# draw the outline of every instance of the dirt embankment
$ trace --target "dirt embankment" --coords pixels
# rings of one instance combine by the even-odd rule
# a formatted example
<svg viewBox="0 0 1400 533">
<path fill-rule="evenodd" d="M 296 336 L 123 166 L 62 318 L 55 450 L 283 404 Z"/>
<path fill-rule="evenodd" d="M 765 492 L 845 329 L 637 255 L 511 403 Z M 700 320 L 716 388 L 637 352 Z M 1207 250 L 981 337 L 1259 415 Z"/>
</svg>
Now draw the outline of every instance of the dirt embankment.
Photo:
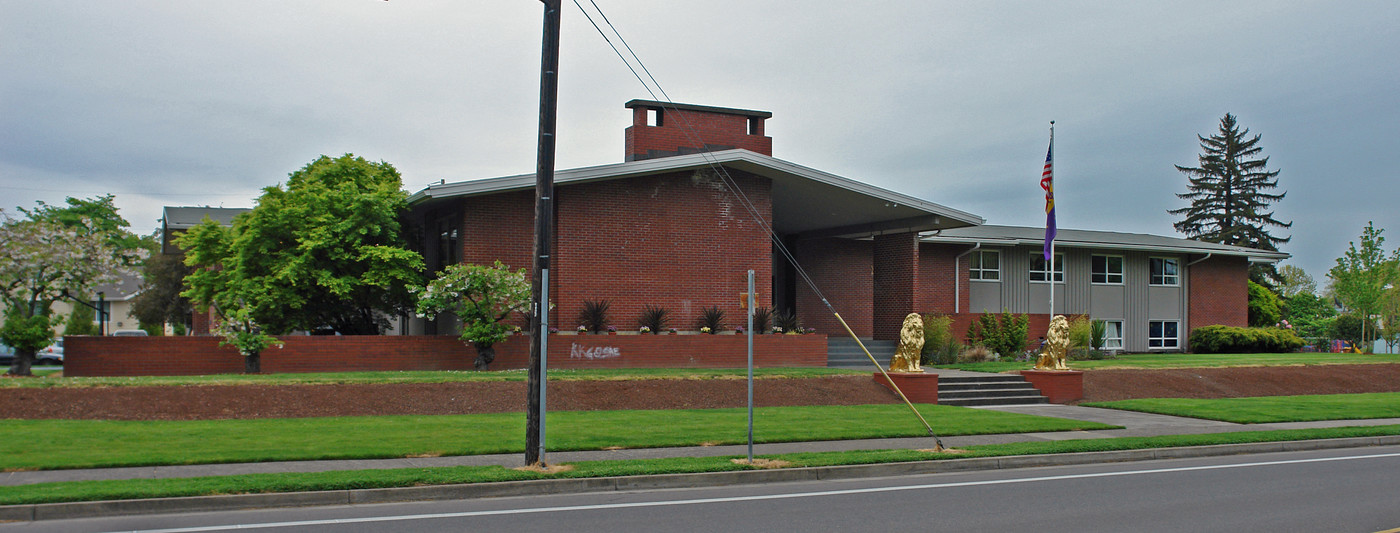
<svg viewBox="0 0 1400 533">
<path fill-rule="evenodd" d="M 259 385 L 0 389 L 0 418 L 45 419 L 176 420 L 426 414 L 430 415 L 513 412 L 525 411 L 526 384 L 522 382 L 475 382 L 469 383 L 358 385 Z M 1400 391 L 1400 364 L 1152 370 L 1098 370 L 1085 372 L 1085 401 L 1107 401 L 1134 398 L 1165 397 L 1207 398 Z M 745 380 L 713 379 L 703 380 L 551 381 L 548 392 L 549 410 L 690 409 L 746 406 Z M 853 405 L 897 402 L 897 398 L 866 375 L 797 379 L 762 379 L 755 382 L 755 403 L 760 406 Z"/>
</svg>

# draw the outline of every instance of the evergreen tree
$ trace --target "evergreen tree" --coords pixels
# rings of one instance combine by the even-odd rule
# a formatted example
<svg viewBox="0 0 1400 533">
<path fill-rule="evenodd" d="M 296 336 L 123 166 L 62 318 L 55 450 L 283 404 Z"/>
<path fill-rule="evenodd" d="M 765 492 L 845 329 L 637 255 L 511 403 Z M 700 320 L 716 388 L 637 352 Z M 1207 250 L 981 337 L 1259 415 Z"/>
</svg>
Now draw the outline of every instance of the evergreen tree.
<svg viewBox="0 0 1400 533">
<path fill-rule="evenodd" d="M 1177 196 L 1192 203 L 1188 206 L 1167 211 L 1184 218 L 1173 226 L 1190 239 L 1274 251 L 1292 237 L 1276 237 L 1269 233 L 1270 227 L 1289 228 L 1293 223 L 1276 220 L 1268 206 L 1284 198 L 1287 192 L 1269 193 L 1277 187 L 1278 170 L 1266 171 L 1268 157 L 1260 157 L 1259 134 L 1250 137 L 1248 128 L 1241 130 L 1234 116 L 1228 113 L 1221 119 L 1218 133 L 1208 138 L 1198 135 L 1202 151 L 1198 167 L 1176 166 L 1177 170 L 1189 176 L 1188 192 Z M 1253 265 L 1250 278 L 1259 283 L 1279 279 L 1273 265 Z"/>
</svg>

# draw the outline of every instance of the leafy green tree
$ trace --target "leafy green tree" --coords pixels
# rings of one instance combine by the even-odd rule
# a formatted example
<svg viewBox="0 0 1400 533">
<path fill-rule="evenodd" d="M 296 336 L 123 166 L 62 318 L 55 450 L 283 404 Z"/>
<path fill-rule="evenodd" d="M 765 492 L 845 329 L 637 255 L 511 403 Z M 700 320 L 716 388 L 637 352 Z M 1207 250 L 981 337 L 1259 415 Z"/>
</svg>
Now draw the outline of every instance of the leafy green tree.
<svg viewBox="0 0 1400 533">
<path fill-rule="evenodd" d="M 1278 171 L 1266 171 L 1268 157 L 1260 157 L 1259 134 L 1250 137 L 1248 128 L 1241 130 L 1234 116 L 1228 113 L 1221 119 L 1218 133 L 1209 137 L 1198 135 L 1202 151 L 1197 167 L 1176 165 L 1177 170 L 1189 176 L 1188 192 L 1176 196 L 1190 202 L 1189 206 L 1167 211 L 1184 217 L 1173 226 L 1190 239 L 1274 251 L 1292 237 L 1275 237 L 1269 232 L 1270 228 L 1289 228 L 1293 223 L 1277 221 L 1268 206 L 1283 199 L 1287 192 L 1269 193 L 1276 188 Z M 1252 265 L 1250 278 L 1267 285 L 1267 280 L 1279 280 L 1273 265 Z"/>
<path fill-rule="evenodd" d="M 267 187 L 254 209 L 235 218 L 229 229 L 207 221 L 181 237 L 177 243 L 187 251 L 186 264 L 200 269 L 185 278 L 189 289 L 181 294 L 202 306 L 212 306 L 227 319 L 240 309 L 247 309 L 247 319 L 260 331 L 277 334 L 328 327 L 343 335 L 376 334 L 388 326 L 388 315 L 411 311 L 413 299 L 406 288 L 421 284 L 422 256 L 407 249 L 398 218 L 407 206 L 399 173 L 387 162 L 374 163 L 349 154 L 335 159 L 323 156 L 290 175 L 286 186 Z"/>
<path fill-rule="evenodd" d="M 64 327 L 64 335 L 95 335 L 99 333 L 99 329 L 96 323 L 96 311 L 90 307 L 79 302 L 73 302 L 73 307 L 67 318 Z"/>
<path fill-rule="evenodd" d="M 1350 242 L 1348 252 L 1336 260 L 1336 264 L 1327 274 L 1331 281 L 1331 289 L 1343 306 L 1360 320 L 1379 313 L 1381 304 L 1386 292 L 1393 289 L 1396 282 L 1400 280 L 1400 250 L 1387 254 L 1384 250 L 1383 230 L 1375 228 L 1369 221 L 1361 234 L 1359 248 L 1356 241 Z M 1374 332 L 1369 320 L 1362 320 L 1362 331 L 1358 340 L 1362 343 L 1374 338 Z"/>
<path fill-rule="evenodd" d="M 1248 285 L 1248 322 L 1251 327 L 1264 327 L 1273 326 L 1283 319 L 1283 303 L 1279 296 L 1264 286 L 1249 280 Z"/>
<path fill-rule="evenodd" d="M 1276 287 L 1279 295 L 1286 299 L 1302 293 L 1315 294 L 1317 289 L 1315 280 L 1301 268 L 1293 265 L 1281 265 L 1277 270 L 1280 280 Z"/>
<path fill-rule="evenodd" d="M 189 299 L 180 294 L 185 290 L 183 279 L 194 270 L 183 262 L 181 255 L 171 254 L 162 254 L 157 251 L 145 260 L 141 269 L 143 283 L 142 290 L 133 300 L 132 314 L 144 328 L 148 325 L 163 325 L 167 323 L 180 325 L 182 330 L 189 324 L 193 310 L 193 306 Z"/>
<path fill-rule="evenodd" d="M 54 328 L 62 320 L 53 316 L 52 305 L 54 301 L 66 295 L 86 295 L 94 285 L 117 280 L 131 262 L 139 259 L 139 254 L 132 255 L 115 249 L 103 235 L 84 231 L 50 220 L 17 220 L 0 210 L 0 265 L 0 296 L 5 306 L 5 322 L 0 328 L 0 340 L 16 349 L 16 357 L 8 373 L 28 376 L 37 352 L 52 343 Z"/>
<path fill-rule="evenodd" d="M 1330 338 L 1329 330 L 1331 323 L 1330 319 L 1336 316 L 1336 311 L 1330 300 L 1322 298 L 1312 293 L 1302 292 L 1286 299 L 1284 307 L 1284 319 L 1290 323 L 1300 336 L 1312 340 Z"/>
<path fill-rule="evenodd" d="M 32 209 L 19 208 L 19 211 L 31 220 L 53 222 L 74 229 L 80 233 L 100 235 L 112 249 L 122 252 L 121 260 L 129 266 L 138 263 L 144 254 L 130 253 L 142 249 L 149 250 L 149 246 L 144 245 L 139 237 L 128 230 L 130 224 L 119 214 L 114 202 L 115 196 L 109 194 L 93 198 L 81 199 L 70 197 L 65 199 L 66 206 L 49 205 L 42 201 L 37 202 L 38 206 Z"/>
<path fill-rule="evenodd" d="M 520 328 L 507 322 L 513 313 L 523 313 L 531 303 L 531 286 L 524 269 L 512 272 L 498 260 L 490 267 L 472 264 L 450 264 L 419 294 L 416 309 L 419 315 L 431 319 L 441 314 L 449 314 L 456 317 L 461 327 L 460 339 L 475 346 L 478 354 L 473 366 L 484 370 L 495 358 L 494 345 L 505 340 L 509 333 Z"/>
</svg>

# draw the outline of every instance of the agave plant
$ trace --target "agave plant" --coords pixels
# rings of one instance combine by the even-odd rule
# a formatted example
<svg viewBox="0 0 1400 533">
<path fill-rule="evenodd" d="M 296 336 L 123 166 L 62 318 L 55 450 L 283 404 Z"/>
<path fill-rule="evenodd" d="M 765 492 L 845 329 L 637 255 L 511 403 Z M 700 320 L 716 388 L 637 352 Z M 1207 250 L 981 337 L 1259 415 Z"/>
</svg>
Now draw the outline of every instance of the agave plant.
<svg viewBox="0 0 1400 533">
<path fill-rule="evenodd" d="M 713 334 L 721 330 L 723 326 L 724 312 L 716 306 L 712 306 L 702 311 L 698 322 L 702 332 L 707 332 Z"/>
<path fill-rule="evenodd" d="M 774 319 L 775 332 L 799 334 L 803 332 L 801 323 L 794 311 L 790 310 L 776 312 Z"/>
<path fill-rule="evenodd" d="M 769 332 L 773 316 L 772 309 L 768 307 L 758 307 L 754 309 L 753 320 L 753 329 L 755 334 L 761 334 Z"/>
<path fill-rule="evenodd" d="M 647 304 L 642 310 L 637 322 L 639 327 L 646 327 L 651 334 L 658 334 L 667 326 L 669 321 L 668 310 L 664 308 Z"/>
<path fill-rule="evenodd" d="M 603 332 L 608 326 L 610 322 L 609 314 L 610 302 L 607 300 L 587 300 L 583 302 L 583 306 L 578 315 L 578 320 L 583 328 L 590 332 L 595 334 Z"/>
</svg>

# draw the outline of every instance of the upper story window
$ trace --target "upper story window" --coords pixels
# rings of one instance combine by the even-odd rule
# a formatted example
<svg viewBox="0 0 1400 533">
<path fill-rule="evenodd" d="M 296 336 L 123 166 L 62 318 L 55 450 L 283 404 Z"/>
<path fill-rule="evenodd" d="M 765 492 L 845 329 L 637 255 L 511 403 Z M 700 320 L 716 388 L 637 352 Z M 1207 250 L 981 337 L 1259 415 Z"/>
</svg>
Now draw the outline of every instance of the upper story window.
<svg viewBox="0 0 1400 533">
<path fill-rule="evenodd" d="M 1122 284 L 1124 279 L 1124 258 L 1120 256 L 1093 255 L 1091 258 L 1091 282 L 1097 284 Z"/>
<path fill-rule="evenodd" d="M 999 256 L 999 252 L 995 251 L 973 251 L 970 256 L 970 261 L 969 280 L 995 281 L 999 281 L 1000 277 Z"/>
<path fill-rule="evenodd" d="M 1052 273 L 1049 269 L 1046 261 L 1042 252 L 1035 252 L 1031 255 L 1029 276 L 1031 282 L 1047 282 L 1050 280 Z M 1064 282 L 1064 276 L 1063 254 L 1054 254 L 1053 277 L 1054 282 Z"/>
<path fill-rule="evenodd" d="M 1172 258 L 1166 258 L 1154 257 L 1149 259 L 1150 265 L 1150 285 L 1178 286 L 1180 282 L 1178 259 Z"/>
</svg>

